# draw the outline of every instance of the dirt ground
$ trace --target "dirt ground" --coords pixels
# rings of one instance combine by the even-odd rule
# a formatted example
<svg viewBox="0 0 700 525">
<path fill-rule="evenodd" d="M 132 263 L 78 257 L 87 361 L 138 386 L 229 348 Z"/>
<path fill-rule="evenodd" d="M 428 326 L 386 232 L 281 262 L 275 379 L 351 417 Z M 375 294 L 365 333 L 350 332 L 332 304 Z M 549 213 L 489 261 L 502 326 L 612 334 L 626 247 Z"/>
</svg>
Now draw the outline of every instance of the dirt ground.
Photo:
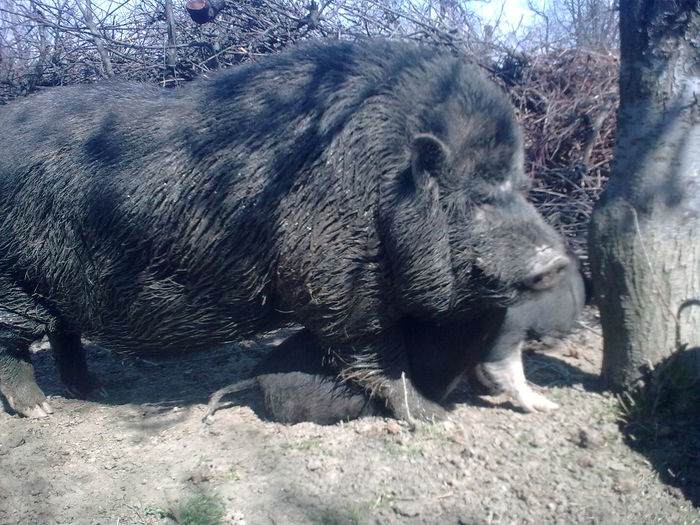
<svg viewBox="0 0 700 525">
<path fill-rule="evenodd" d="M 327 427 L 307 423 L 289 426 L 266 421 L 258 392 L 241 394 L 206 422 L 202 421 L 211 392 L 247 374 L 271 341 L 259 341 L 178 358 L 148 360 L 114 355 L 91 346 L 89 362 L 110 395 L 105 400 L 87 401 L 66 398 L 45 343 L 36 348 L 37 381 L 49 396 L 56 413 L 44 420 L 27 420 L 0 411 L 0 524 L 162 524 L 166 523 L 281 524 L 434 524 L 543 524 L 548 523 L 603 524 L 700 523 L 696 488 L 666 482 L 674 472 L 663 472 L 646 456 L 630 448 L 617 423 L 621 411 L 615 397 L 596 388 L 601 361 L 601 341 L 593 310 L 587 312 L 587 329 L 580 329 L 561 343 L 526 354 L 527 375 L 562 407 L 552 414 L 523 414 L 499 397 L 476 397 L 462 384 L 449 401 L 453 404 L 450 421 L 422 425 L 413 431 L 392 419 L 368 418 Z"/>
</svg>

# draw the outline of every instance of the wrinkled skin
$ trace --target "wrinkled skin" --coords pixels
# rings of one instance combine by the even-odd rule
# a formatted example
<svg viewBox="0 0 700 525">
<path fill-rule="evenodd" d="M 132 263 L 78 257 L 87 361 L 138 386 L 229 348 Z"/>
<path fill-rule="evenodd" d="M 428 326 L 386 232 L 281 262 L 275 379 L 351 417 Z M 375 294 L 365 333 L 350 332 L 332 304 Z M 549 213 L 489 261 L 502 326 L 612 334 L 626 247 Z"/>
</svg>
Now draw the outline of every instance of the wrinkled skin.
<svg viewBox="0 0 700 525">
<path fill-rule="evenodd" d="M 51 410 L 35 382 L 28 349 L 31 342 L 48 333 L 62 379 L 70 391 L 83 396 L 98 385 L 89 373 L 80 341 L 82 335 L 109 349 L 145 353 L 201 348 L 244 337 L 293 321 L 302 325 L 338 359 L 338 375 L 376 398 L 395 418 L 440 418 L 443 409 L 414 388 L 408 354 L 429 355 L 436 349 L 417 345 L 405 324 L 411 319 L 428 328 L 469 325 L 483 310 L 516 304 L 522 295 L 553 287 L 572 264 L 560 239 L 522 196 L 524 186 L 522 138 L 507 98 L 475 69 L 453 57 L 407 43 L 366 41 L 313 43 L 169 91 L 137 84 L 117 83 L 54 89 L 0 109 L 0 372 L 0 390 L 12 409 L 27 416 L 45 416 Z"/>
<path fill-rule="evenodd" d="M 442 402 L 465 374 L 492 393 L 506 392 L 524 411 L 546 411 L 554 409 L 556 405 L 531 389 L 525 382 L 521 358 L 521 348 L 525 339 L 564 335 L 571 327 L 583 306 L 586 296 L 581 276 L 573 264 L 554 286 L 545 290 L 531 293 L 510 307 L 488 310 L 467 324 L 443 325 L 408 320 L 405 328 L 414 344 L 409 347 L 410 377 L 421 394 L 437 403 Z M 310 333 L 301 331 L 270 352 L 253 372 L 254 381 L 242 381 L 227 390 L 226 394 L 257 386 L 264 395 L 266 408 L 271 419 L 283 423 L 314 422 L 320 424 L 329 424 L 368 415 L 381 414 L 380 407 L 362 391 L 337 379 L 333 365 Z"/>
</svg>

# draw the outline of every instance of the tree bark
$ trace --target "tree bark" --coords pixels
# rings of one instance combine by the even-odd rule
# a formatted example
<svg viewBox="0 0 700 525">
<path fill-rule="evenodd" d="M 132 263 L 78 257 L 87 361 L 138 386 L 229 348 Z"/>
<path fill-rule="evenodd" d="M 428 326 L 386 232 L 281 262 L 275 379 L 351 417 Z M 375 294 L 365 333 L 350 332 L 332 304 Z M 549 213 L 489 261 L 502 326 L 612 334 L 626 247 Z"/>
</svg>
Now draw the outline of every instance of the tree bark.
<svg viewBox="0 0 700 525">
<path fill-rule="evenodd" d="M 172 3 L 172 0 L 165 0 L 165 11 L 167 26 L 168 42 L 166 56 L 166 61 L 167 73 L 175 77 L 177 62 L 177 49 L 176 26 Z"/>
<path fill-rule="evenodd" d="M 84 17 L 87 26 L 92 36 L 93 41 L 99 53 L 102 63 L 105 77 L 110 78 L 114 76 L 111 60 L 105 47 L 98 28 L 95 22 L 91 4 L 91 0 L 85 0 L 85 6 L 79 1 L 77 5 Z"/>
<path fill-rule="evenodd" d="M 645 370 L 681 348 L 700 347 L 700 171 L 700 0 L 620 0 L 621 60 L 618 130 L 610 181 L 592 216 L 589 232 L 589 250 L 596 301 L 599 306 L 604 339 L 603 380 L 612 388 L 629 387 L 642 378 Z"/>
</svg>

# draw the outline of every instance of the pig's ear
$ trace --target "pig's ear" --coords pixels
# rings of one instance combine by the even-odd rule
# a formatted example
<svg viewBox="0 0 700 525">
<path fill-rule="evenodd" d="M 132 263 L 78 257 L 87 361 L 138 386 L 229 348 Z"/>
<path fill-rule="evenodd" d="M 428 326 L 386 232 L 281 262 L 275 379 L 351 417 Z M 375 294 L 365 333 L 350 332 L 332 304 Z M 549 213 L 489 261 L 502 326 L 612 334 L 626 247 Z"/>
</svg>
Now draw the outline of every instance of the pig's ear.
<svg viewBox="0 0 700 525">
<path fill-rule="evenodd" d="M 397 185 L 394 200 L 380 210 L 382 214 L 381 227 L 382 242 L 391 265 L 392 289 L 397 307 L 405 314 L 421 319 L 441 318 L 445 316 L 453 303 L 455 292 L 448 219 L 439 199 L 440 193 L 439 188 L 448 160 L 448 151 L 445 145 L 433 135 L 422 134 L 415 137 L 411 145 L 411 172 L 415 191 L 410 192 L 402 185 Z M 406 172 L 402 172 L 402 183 Z"/>
<path fill-rule="evenodd" d="M 439 139 L 431 134 L 419 134 L 413 140 L 411 147 L 411 157 L 413 178 L 418 183 L 422 182 L 428 176 L 439 179 L 446 167 L 450 153 L 448 147 Z"/>
</svg>

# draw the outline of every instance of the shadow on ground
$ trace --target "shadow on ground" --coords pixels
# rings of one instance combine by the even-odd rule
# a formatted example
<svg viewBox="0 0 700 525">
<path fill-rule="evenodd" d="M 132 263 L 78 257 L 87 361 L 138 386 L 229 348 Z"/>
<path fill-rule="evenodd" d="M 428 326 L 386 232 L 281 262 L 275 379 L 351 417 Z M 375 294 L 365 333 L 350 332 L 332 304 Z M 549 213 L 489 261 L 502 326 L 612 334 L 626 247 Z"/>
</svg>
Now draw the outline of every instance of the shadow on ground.
<svg viewBox="0 0 700 525">
<path fill-rule="evenodd" d="M 598 393 L 602 391 L 598 374 L 589 373 L 557 357 L 528 350 L 523 355 L 524 368 L 528 381 L 540 387 L 547 388 L 555 386 L 569 386 L 580 385 L 585 391 Z M 446 405 L 466 404 L 483 407 L 490 407 L 495 406 L 488 399 L 480 396 L 484 393 L 478 385 L 470 384 L 469 380 L 463 380 L 448 397 L 446 401 Z M 514 404 L 512 409 L 519 410 Z"/>
<path fill-rule="evenodd" d="M 236 381 L 246 378 L 259 360 L 269 349 L 270 341 L 264 340 L 232 344 L 205 351 L 180 355 L 139 357 L 135 355 L 116 354 L 90 344 L 86 345 L 88 364 L 91 372 L 95 374 L 108 396 L 104 397 L 95 393 L 89 400 L 108 405 L 148 405 L 156 412 L 164 412 L 172 409 L 201 403 L 206 404 L 213 392 Z M 33 356 L 38 384 L 47 396 L 70 397 L 60 380 L 50 350 L 45 343 Z"/>
<path fill-rule="evenodd" d="M 586 391 L 599 393 L 603 391 L 598 374 L 587 372 L 576 366 L 572 365 L 564 360 L 554 356 L 531 351 L 526 351 L 523 356 L 524 366 L 527 379 L 531 382 L 542 387 L 581 385 Z"/>
<path fill-rule="evenodd" d="M 681 490 L 694 506 L 700 507 L 700 347 L 675 353 L 648 373 L 644 387 L 634 393 L 621 395 L 624 417 L 620 425 L 627 444 L 648 459 L 664 482 Z"/>
<path fill-rule="evenodd" d="M 292 332 L 280 330 L 258 340 L 232 344 L 206 351 L 174 356 L 143 357 L 111 353 L 94 345 L 86 345 L 89 366 L 107 393 L 107 397 L 94 396 L 91 401 L 108 405 L 148 405 L 148 413 L 154 415 L 194 404 L 207 404 L 214 392 L 233 383 L 247 378 L 263 356 Z M 543 387 L 580 385 L 587 391 L 599 392 L 598 375 L 587 372 L 557 357 L 539 352 L 525 351 L 524 364 L 528 379 L 535 384 Z M 58 376 L 48 344 L 44 343 L 33 356 L 38 384 L 48 396 L 69 396 Z M 247 405 L 262 419 L 268 418 L 259 389 L 254 388 L 225 397 L 221 408 L 238 405 Z M 462 403 L 485 407 L 494 405 L 477 394 L 483 393 L 473 387 L 465 379 L 446 400 L 447 407 Z"/>
</svg>

